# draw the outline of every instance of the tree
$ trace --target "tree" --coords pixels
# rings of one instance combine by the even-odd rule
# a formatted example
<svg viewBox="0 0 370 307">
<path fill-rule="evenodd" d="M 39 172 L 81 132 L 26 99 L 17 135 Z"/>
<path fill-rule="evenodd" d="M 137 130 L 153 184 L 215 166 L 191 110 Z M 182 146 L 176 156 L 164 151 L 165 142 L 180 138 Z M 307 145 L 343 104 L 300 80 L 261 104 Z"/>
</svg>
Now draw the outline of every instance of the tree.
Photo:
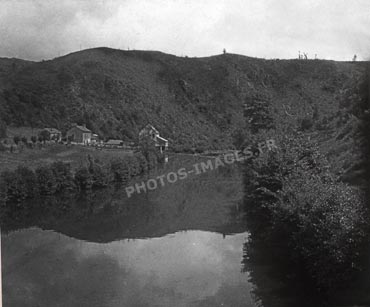
<svg viewBox="0 0 370 307">
<path fill-rule="evenodd" d="M 257 133 L 262 129 L 270 129 L 274 127 L 273 119 L 270 114 L 269 105 L 269 98 L 257 93 L 251 95 L 246 97 L 244 105 L 244 117 L 246 118 L 247 124 L 253 134 Z"/>
<path fill-rule="evenodd" d="M 148 162 L 149 169 L 150 168 L 152 168 L 157 163 L 159 158 L 158 150 L 156 149 L 154 141 L 149 137 L 144 137 L 140 139 L 139 144 L 140 151 Z"/>
<path fill-rule="evenodd" d="M 25 144 L 27 144 L 27 140 L 28 142 L 27 137 L 23 136 L 21 139 L 21 141 Z"/>
<path fill-rule="evenodd" d="M 50 133 L 49 135 L 48 131 L 44 130 L 42 130 L 39 135 L 39 141 L 41 137 L 41 141 L 45 142 L 46 140 L 50 140 Z"/>
<path fill-rule="evenodd" d="M 31 136 L 31 140 L 34 144 L 35 143 L 37 142 L 37 137 L 35 136 Z"/>
<path fill-rule="evenodd" d="M 234 131 L 232 135 L 233 143 L 236 149 L 241 149 L 246 140 L 246 131 L 241 129 L 238 129 Z"/>
<path fill-rule="evenodd" d="M 7 136 L 7 128 L 6 123 L 0 120 L 0 138 L 6 138 Z"/>
<path fill-rule="evenodd" d="M 18 145 L 18 144 L 20 141 L 21 140 L 19 136 L 17 135 L 13 137 L 13 140 L 16 145 Z"/>
</svg>

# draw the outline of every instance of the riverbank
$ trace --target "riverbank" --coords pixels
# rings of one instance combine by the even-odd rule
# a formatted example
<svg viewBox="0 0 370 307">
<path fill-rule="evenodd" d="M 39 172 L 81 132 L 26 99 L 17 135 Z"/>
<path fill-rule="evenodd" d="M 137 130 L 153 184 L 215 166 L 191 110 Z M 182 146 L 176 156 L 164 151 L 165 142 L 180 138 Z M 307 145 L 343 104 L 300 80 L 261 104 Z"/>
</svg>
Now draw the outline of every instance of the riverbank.
<svg viewBox="0 0 370 307">
<path fill-rule="evenodd" d="M 55 145 L 43 150 L 36 152 L 33 150 L 20 153 L 16 162 L 5 164 L 11 166 L 0 172 L 0 202 L 3 206 L 20 205 L 24 200 L 46 195 L 52 195 L 65 192 L 73 193 L 94 188 L 102 188 L 114 183 L 125 183 L 133 177 L 143 173 L 152 168 L 158 163 L 160 157 L 154 149 L 143 152 L 129 152 L 110 150 L 99 151 L 80 146 L 66 148 L 61 145 Z M 3 162 L 6 154 L 2 153 Z M 36 159 L 28 160 L 32 157 L 37 157 Z"/>
<path fill-rule="evenodd" d="M 326 295 L 334 294 L 340 288 L 346 287 L 360 270 L 364 247 L 369 241 L 369 234 L 368 209 L 366 205 L 366 199 L 363 187 L 350 185 L 339 180 L 337 176 L 331 171 L 331 167 L 324 154 L 320 152 L 318 144 L 306 135 L 302 134 L 292 137 L 281 138 L 278 143 L 279 150 L 274 153 L 268 153 L 255 160 L 248 161 L 245 166 L 245 205 L 252 234 L 269 247 L 276 246 L 277 242 L 287 250 L 290 261 L 298 266 L 318 291 Z"/>
<path fill-rule="evenodd" d="M 25 146 L 21 151 L 12 153 L 8 151 L 0 152 L 0 172 L 7 170 L 13 170 L 22 164 L 34 170 L 38 167 L 53 163 L 54 162 L 62 162 L 69 163 L 73 169 L 85 163 L 87 155 L 91 155 L 95 159 L 102 161 L 107 161 L 113 158 L 116 158 L 133 154 L 133 151 L 121 149 L 108 149 L 104 148 L 100 149 L 93 147 L 78 145 L 47 144 L 46 144 L 40 144 L 40 146 L 35 148 L 30 149 Z"/>
</svg>

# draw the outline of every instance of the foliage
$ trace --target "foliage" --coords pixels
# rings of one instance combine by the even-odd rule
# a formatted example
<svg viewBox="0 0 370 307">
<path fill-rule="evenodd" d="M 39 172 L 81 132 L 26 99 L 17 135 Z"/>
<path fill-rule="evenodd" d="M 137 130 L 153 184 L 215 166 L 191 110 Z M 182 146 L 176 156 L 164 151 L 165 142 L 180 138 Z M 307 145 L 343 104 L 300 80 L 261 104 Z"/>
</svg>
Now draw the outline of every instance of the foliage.
<svg viewBox="0 0 370 307">
<path fill-rule="evenodd" d="M 85 166 L 81 166 L 76 170 L 74 178 L 77 186 L 82 190 L 86 190 L 91 188 L 93 184 L 93 180 L 92 175 L 89 171 L 89 169 Z"/>
<path fill-rule="evenodd" d="M 366 213 L 363 195 L 357 190 L 337 181 L 330 171 L 329 163 L 320 152 L 316 143 L 300 134 L 285 138 L 279 143 L 279 151 L 262 155 L 255 160 L 247 160 L 245 174 L 245 204 L 252 223 L 259 217 L 259 231 L 269 238 L 286 238 L 292 252 L 292 258 L 301 259 L 305 264 L 310 276 L 322 290 L 330 289 L 352 275 L 367 228 Z"/>
<path fill-rule="evenodd" d="M 18 145 L 18 144 L 20 141 L 21 140 L 19 136 L 17 135 L 13 137 L 13 140 L 16 145 Z"/>
<path fill-rule="evenodd" d="M 144 173 L 149 169 L 149 165 L 148 162 L 145 157 L 141 152 L 137 153 L 136 152 L 135 156 L 138 162 L 140 168 L 139 173 Z"/>
<path fill-rule="evenodd" d="M 313 125 L 313 122 L 311 118 L 307 117 L 306 117 L 300 120 L 300 130 L 303 131 L 311 129 Z"/>
<path fill-rule="evenodd" d="M 56 192 L 65 191 L 70 191 L 75 189 L 76 188 L 73 177 L 71 169 L 70 164 L 59 161 L 58 161 L 51 164 L 51 170 L 53 171 L 54 177 L 56 180 Z"/>
<path fill-rule="evenodd" d="M 246 138 L 246 131 L 242 129 L 237 129 L 239 130 L 235 130 L 232 135 L 233 141 L 233 145 L 234 145 L 236 149 L 241 149 L 245 142 Z"/>
<path fill-rule="evenodd" d="M 7 136 L 7 127 L 5 122 L 0 119 L 0 139 L 8 137 Z"/>
<path fill-rule="evenodd" d="M 1 141 L 0 143 L 0 152 L 3 152 L 7 150 L 7 148 Z"/>
<path fill-rule="evenodd" d="M 124 183 L 131 179 L 134 176 L 142 174 L 159 161 L 154 160 L 149 163 L 140 151 L 131 156 L 127 155 L 113 158 L 107 163 L 103 164 L 89 155 L 87 157 L 87 163 L 77 168 L 73 174 L 70 164 L 60 161 L 47 165 L 41 166 L 36 168 L 35 173 L 31 170 L 25 167 L 19 167 L 14 171 L 5 171 L 1 174 L 0 179 L 3 184 L 0 190 L 0 202 L 4 203 L 9 202 L 19 203 L 25 199 L 34 197 L 40 195 L 52 195 L 61 192 L 73 192 L 77 189 L 82 190 L 88 190 L 92 188 L 98 188 L 105 187 L 110 183 L 114 181 Z"/>
<path fill-rule="evenodd" d="M 5 171 L 1 174 L 2 180 L 7 188 L 3 189 L 6 191 L 6 200 L 17 202 L 19 202 L 28 198 L 31 198 L 37 195 L 37 186 L 35 185 L 36 177 L 33 171 L 24 166 L 20 166 L 13 172 L 9 171 Z"/>
<path fill-rule="evenodd" d="M 41 196 L 42 195 L 54 195 L 57 189 L 57 181 L 55 177 L 54 173 L 50 166 L 41 166 L 37 168 L 35 172 L 38 186 L 38 190 Z"/>
<path fill-rule="evenodd" d="M 120 158 L 113 158 L 110 162 L 110 168 L 114 176 L 114 181 L 124 183 L 128 181 L 130 173 L 128 164 L 126 159 Z"/>
<path fill-rule="evenodd" d="M 2 174 L 0 176 L 0 208 L 4 206 L 5 206 L 7 200 L 8 188 L 5 180 Z"/>
<path fill-rule="evenodd" d="M 48 140 L 50 140 L 50 135 L 48 131 L 44 130 L 42 130 L 39 134 L 39 141 L 42 142 L 42 141 L 44 142 Z"/>
<path fill-rule="evenodd" d="M 91 173 L 92 181 L 92 187 L 98 187 L 98 188 L 107 186 L 112 180 L 112 176 L 110 172 L 109 173 L 109 168 L 105 165 L 100 164 L 98 160 L 94 160 L 89 154 L 88 159 L 88 168 L 90 175 Z"/>
</svg>

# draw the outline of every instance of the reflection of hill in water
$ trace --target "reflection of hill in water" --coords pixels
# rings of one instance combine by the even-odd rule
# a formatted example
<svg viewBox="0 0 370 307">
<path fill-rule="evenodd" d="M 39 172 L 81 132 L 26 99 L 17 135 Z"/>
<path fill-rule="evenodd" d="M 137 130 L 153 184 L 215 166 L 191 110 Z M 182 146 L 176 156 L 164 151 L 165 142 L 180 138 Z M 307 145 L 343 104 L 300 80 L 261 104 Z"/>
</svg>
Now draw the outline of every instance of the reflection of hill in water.
<svg viewBox="0 0 370 307">
<path fill-rule="evenodd" d="M 38 205 L 38 209 L 16 223 L 4 227 L 9 229 L 22 228 L 30 226 L 37 226 L 44 229 L 51 229 L 69 236 L 93 242 L 107 242 L 127 238 L 158 237 L 181 230 L 200 230 L 213 231 L 227 234 L 246 231 L 242 223 L 237 223 L 238 214 L 238 205 L 242 198 L 242 185 L 240 175 L 235 166 L 226 168 L 210 171 L 201 175 L 190 175 L 187 179 L 170 184 L 147 193 L 135 194 L 131 198 L 127 198 L 124 188 L 116 190 L 112 188 L 104 190 L 95 191 L 76 200 L 57 198 L 43 199 Z M 132 183 L 152 178 L 172 171 L 176 172 L 181 167 L 191 170 L 194 163 L 200 160 L 193 157 L 174 157 L 164 168 L 155 170 L 145 178 L 139 178 Z"/>
</svg>

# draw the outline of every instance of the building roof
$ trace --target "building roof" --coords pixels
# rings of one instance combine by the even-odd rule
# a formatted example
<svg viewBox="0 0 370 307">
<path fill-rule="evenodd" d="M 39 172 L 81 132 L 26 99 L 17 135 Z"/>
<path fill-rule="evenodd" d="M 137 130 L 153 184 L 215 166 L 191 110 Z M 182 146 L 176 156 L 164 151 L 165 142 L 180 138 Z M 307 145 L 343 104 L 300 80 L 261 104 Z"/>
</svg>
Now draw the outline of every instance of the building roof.
<svg viewBox="0 0 370 307">
<path fill-rule="evenodd" d="M 47 131 L 52 134 L 59 133 L 61 133 L 61 131 L 55 128 L 44 128 L 43 130 Z"/>
<path fill-rule="evenodd" d="M 168 140 L 162 137 L 158 136 L 155 138 L 161 143 L 168 143 Z"/>
<path fill-rule="evenodd" d="M 122 145 L 123 143 L 123 141 L 121 140 L 117 140 L 111 139 L 113 140 L 109 140 L 105 143 L 108 145 Z"/>
<path fill-rule="evenodd" d="M 153 130 L 154 132 L 159 134 L 159 132 L 155 127 L 150 124 L 148 124 L 140 131 L 140 135 L 141 134 L 145 132 Z"/>
<path fill-rule="evenodd" d="M 74 128 L 76 128 L 82 131 L 88 133 L 89 133 L 93 132 L 84 126 L 79 125 L 75 125 L 71 127 L 71 129 Z"/>
</svg>

